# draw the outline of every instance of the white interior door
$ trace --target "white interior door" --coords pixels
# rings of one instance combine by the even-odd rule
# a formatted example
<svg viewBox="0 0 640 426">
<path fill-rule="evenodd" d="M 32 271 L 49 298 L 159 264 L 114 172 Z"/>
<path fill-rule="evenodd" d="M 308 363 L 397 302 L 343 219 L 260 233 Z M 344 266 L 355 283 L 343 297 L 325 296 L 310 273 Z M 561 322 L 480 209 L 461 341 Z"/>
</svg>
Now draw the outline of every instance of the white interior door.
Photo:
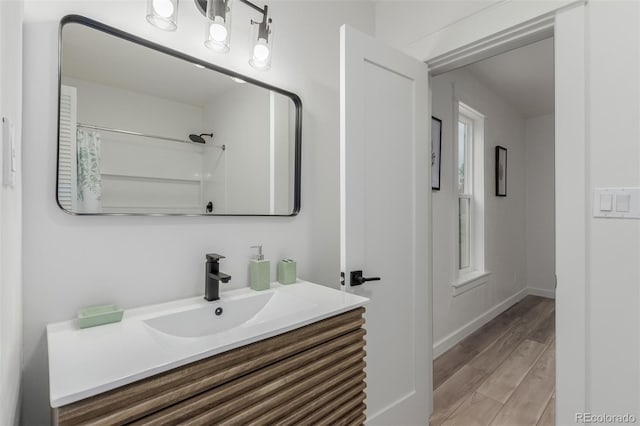
<svg viewBox="0 0 640 426">
<path fill-rule="evenodd" d="M 367 343 L 367 424 L 404 425 L 427 424 L 432 408 L 432 347 L 430 215 L 430 150 L 428 98 L 428 70 L 426 65 L 384 45 L 374 39 L 344 25 L 341 29 L 341 270 L 345 275 L 345 289 L 371 299 L 366 315 Z M 363 271 L 364 277 L 379 277 L 380 280 L 352 286 L 351 271 Z"/>
</svg>

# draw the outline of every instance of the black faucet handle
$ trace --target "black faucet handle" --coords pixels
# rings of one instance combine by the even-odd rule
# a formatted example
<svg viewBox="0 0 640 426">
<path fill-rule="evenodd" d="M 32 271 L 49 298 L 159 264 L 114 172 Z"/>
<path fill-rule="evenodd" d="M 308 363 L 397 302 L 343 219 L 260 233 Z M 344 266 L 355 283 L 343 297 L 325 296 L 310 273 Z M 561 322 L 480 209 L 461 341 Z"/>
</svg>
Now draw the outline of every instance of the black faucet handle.
<svg viewBox="0 0 640 426">
<path fill-rule="evenodd" d="M 225 258 L 225 256 L 219 254 L 213 253 L 209 253 L 211 254 L 206 254 L 206 260 L 207 262 L 211 262 L 218 263 L 219 260 Z"/>
</svg>

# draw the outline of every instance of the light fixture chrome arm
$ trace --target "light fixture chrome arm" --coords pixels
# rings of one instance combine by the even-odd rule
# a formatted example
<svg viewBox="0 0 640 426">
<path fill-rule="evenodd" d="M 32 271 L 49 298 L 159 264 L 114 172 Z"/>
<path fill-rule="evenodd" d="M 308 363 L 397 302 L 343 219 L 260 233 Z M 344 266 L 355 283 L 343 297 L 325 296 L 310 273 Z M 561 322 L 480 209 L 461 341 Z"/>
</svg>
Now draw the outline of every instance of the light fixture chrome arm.
<svg viewBox="0 0 640 426">
<path fill-rule="evenodd" d="M 238 0 L 242 3 L 254 9 L 265 16 L 266 16 L 267 12 L 267 7 L 265 4 L 264 8 L 261 8 L 253 3 L 247 0 Z"/>
<path fill-rule="evenodd" d="M 237 0 L 242 3 L 252 8 L 266 17 L 267 11 L 267 7 L 262 8 L 251 2 L 247 0 Z M 197 8 L 204 16 L 206 16 L 207 0 L 194 0 Z"/>
</svg>

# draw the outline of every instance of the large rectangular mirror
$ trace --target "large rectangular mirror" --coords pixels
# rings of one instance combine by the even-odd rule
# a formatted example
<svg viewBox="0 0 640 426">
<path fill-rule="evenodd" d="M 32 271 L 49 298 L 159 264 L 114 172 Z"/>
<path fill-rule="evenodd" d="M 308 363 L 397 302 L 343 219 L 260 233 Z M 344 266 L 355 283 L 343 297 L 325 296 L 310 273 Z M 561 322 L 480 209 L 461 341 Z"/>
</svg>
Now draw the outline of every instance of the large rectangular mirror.
<svg viewBox="0 0 640 426">
<path fill-rule="evenodd" d="M 60 24 L 60 65 L 57 200 L 61 208 L 71 214 L 191 215 L 296 215 L 300 208 L 301 102 L 297 95 L 187 56 L 83 17 L 67 15 Z"/>
</svg>

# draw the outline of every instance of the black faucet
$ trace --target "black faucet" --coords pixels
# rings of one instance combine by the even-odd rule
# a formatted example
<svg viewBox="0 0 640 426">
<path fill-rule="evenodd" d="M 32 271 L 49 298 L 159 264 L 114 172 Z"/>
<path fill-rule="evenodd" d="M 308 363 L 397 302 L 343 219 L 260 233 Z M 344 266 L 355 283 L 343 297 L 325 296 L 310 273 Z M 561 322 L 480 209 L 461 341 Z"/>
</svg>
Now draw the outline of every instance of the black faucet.
<svg viewBox="0 0 640 426">
<path fill-rule="evenodd" d="M 211 301 L 219 300 L 219 282 L 227 283 L 231 278 L 231 276 L 220 272 L 219 269 L 219 260 L 226 257 L 218 254 L 213 253 L 211 254 L 206 254 L 205 275 L 205 293 L 204 300 Z"/>
</svg>

